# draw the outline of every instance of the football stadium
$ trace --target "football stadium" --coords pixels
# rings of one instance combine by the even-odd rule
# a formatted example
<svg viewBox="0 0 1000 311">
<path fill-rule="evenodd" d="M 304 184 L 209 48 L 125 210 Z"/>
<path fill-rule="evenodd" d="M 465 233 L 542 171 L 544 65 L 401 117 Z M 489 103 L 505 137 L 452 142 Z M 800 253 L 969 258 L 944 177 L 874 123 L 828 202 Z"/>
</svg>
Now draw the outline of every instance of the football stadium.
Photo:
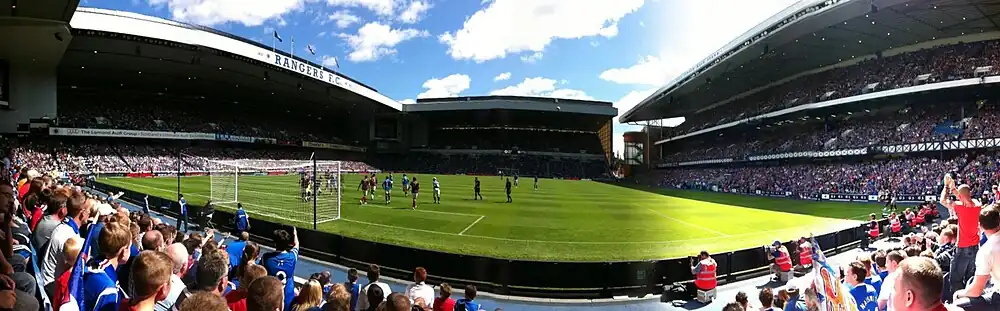
<svg viewBox="0 0 1000 311">
<path fill-rule="evenodd" d="M 313 291 L 324 306 L 365 311 L 355 300 L 385 308 L 432 310 L 430 300 L 454 298 L 484 310 L 740 310 L 777 308 L 811 310 L 881 310 L 898 308 L 979 310 L 992 292 L 993 245 L 1000 242 L 1000 155 L 1000 5 L 985 0 L 802 0 L 754 27 L 627 110 L 596 100 L 496 95 L 425 98 L 404 105 L 362 82 L 297 55 L 217 29 L 128 12 L 82 7 L 75 1 L 0 1 L 0 42 L 18 42 L 17 46 L 0 46 L 0 146 L 4 152 L 5 248 L 0 273 L 22 310 L 88 309 L 93 274 L 107 275 L 119 268 L 170 271 L 169 277 L 114 276 L 115 293 L 139 298 L 145 279 L 176 280 L 190 291 L 242 295 L 243 305 L 284 289 L 284 305 L 305 303 Z M 624 134 L 624 154 L 614 152 L 616 122 L 640 128 Z M 665 119 L 684 117 L 682 125 L 667 128 Z M 164 286 L 147 282 L 150 297 Z M 256 265 L 269 276 L 250 275 Z M 910 295 L 903 303 L 891 295 Z"/>
</svg>

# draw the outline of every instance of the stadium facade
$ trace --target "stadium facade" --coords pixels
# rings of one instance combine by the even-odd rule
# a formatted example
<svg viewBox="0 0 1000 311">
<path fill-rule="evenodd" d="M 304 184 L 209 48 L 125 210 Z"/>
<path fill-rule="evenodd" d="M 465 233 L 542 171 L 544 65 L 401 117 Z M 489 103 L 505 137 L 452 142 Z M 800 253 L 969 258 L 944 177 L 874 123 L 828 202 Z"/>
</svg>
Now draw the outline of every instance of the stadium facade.
<svg viewBox="0 0 1000 311">
<path fill-rule="evenodd" d="M 720 151 L 725 145 L 754 143 L 764 137 L 775 137 L 779 127 L 786 133 L 800 131 L 836 131 L 844 122 L 858 122 L 863 116 L 878 119 L 905 111 L 926 109 L 923 104 L 946 101 L 969 104 L 953 106 L 962 119 L 973 119 L 982 106 L 991 107 L 996 83 L 1000 81 L 991 53 L 987 52 L 1000 37 L 997 15 L 1000 9 L 986 1 L 878 1 L 832 0 L 828 1 L 801 1 L 755 27 L 712 54 L 622 115 L 619 121 L 645 124 L 651 148 L 656 148 L 661 156 L 644 163 L 645 167 L 669 167 L 783 159 L 826 158 L 923 150 L 943 151 L 997 146 L 994 140 L 956 142 L 953 147 L 946 144 L 924 145 L 895 141 L 839 149 L 833 144 L 785 152 L 776 149 L 741 152 L 735 158 Z M 712 155 L 694 160 L 672 158 L 668 155 L 705 147 L 711 143 L 719 144 Z M 681 116 L 687 119 L 677 128 L 663 128 L 657 120 Z M 909 66 L 896 71 L 885 70 L 887 66 Z M 963 63 L 949 64 L 949 58 Z"/>
<path fill-rule="evenodd" d="M 63 136 L 121 136 L 133 138 L 220 140 L 270 143 L 347 151 L 370 151 L 374 153 L 396 153 L 417 149 L 425 151 L 449 138 L 437 135 L 445 124 L 458 125 L 450 120 L 479 120 L 483 123 L 465 122 L 465 131 L 493 126 L 492 130 L 503 132 L 529 130 L 539 135 L 549 130 L 583 136 L 589 146 L 577 150 L 547 148 L 548 155 L 560 154 L 564 157 L 601 157 L 606 163 L 611 156 L 611 120 L 618 112 L 607 102 L 511 97 L 467 97 L 451 99 L 421 99 L 418 105 L 403 105 L 381 94 L 370 86 L 305 59 L 250 40 L 212 29 L 133 13 L 81 7 L 60 20 L 52 20 L 46 26 L 12 25 L 4 34 L 20 36 L 9 41 L 28 42 L 36 52 L 27 54 L 22 46 L 7 48 L 3 58 L 3 101 L 6 108 L 0 112 L 0 133 L 22 133 L 44 131 Z M 216 135 L 212 129 L 196 133 L 161 133 L 114 130 L 117 125 L 109 124 L 101 130 L 66 127 L 58 108 L 72 111 L 93 102 L 118 102 L 121 110 L 134 103 L 196 107 L 211 106 L 221 114 L 247 112 L 264 116 L 279 112 L 337 134 L 335 141 L 281 141 L 280 137 Z M 547 150 L 530 150 L 508 140 L 498 152 L 515 149 L 530 152 Z M 465 150 L 486 150 L 472 143 Z M 162 122 L 152 115 L 146 122 Z M 18 14 L 9 20 L 20 20 Z"/>
</svg>

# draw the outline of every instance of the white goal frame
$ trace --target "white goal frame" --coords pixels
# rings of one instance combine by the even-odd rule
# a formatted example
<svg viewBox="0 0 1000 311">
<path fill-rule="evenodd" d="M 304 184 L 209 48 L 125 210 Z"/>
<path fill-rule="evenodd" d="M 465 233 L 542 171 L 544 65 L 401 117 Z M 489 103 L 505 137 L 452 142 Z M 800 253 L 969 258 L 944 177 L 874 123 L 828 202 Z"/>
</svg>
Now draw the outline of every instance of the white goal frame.
<svg viewBox="0 0 1000 311">
<path fill-rule="evenodd" d="M 282 160 L 257 160 L 253 159 L 231 160 L 216 160 L 204 158 L 200 158 L 206 165 L 207 172 L 211 179 L 210 184 L 210 197 L 215 204 L 230 204 L 239 202 L 239 185 L 240 175 L 258 173 L 270 174 L 275 172 L 280 173 L 293 174 L 297 172 L 304 172 L 312 175 L 313 187 L 317 189 L 324 187 L 317 180 L 316 174 L 323 174 L 332 173 L 335 180 L 335 213 L 331 216 L 323 212 L 323 219 L 319 219 L 319 212 L 314 208 L 312 212 L 313 219 L 306 221 L 299 219 L 291 219 L 275 214 L 259 211 L 247 211 L 249 212 L 292 221 L 308 223 L 315 225 L 341 219 L 342 204 L 343 198 L 342 189 L 344 185 L 343 178 L 342 161 Z M 233 178 L 233 200 L 214 201 L 223 195 L 216 195 L 219 190 L 214 179 L 219 177 Z M 313 191 L 312 201 L 314 206 L 320 198 L 317 191 Z M 224 172 L 233 176 L 219 176 L 216 172 Z M 218 169 L 221 167 L 229 169 Z"/>
</svg>

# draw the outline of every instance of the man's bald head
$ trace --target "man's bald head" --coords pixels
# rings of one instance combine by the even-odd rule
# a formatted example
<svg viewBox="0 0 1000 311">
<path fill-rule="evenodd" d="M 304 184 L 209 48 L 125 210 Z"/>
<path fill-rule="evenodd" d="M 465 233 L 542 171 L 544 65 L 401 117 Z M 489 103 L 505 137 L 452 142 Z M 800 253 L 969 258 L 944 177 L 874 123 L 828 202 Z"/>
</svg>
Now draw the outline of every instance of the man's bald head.
<svg viewBox="0 0 1000 311">
<path fill-rule="evenodd" d="M 165 252 L 170 258 L 173 264 L 173 274 L 182 274 L 187 267 L 189 256 L 187 249 L 183 244 L 179 243 L 175 243 L 166 247 Z"/>
<path fill-rule="evenodd" d="M 146 232 L 143 236 L 141 243 L 144 250 L 148 250 L 161 251 L 164 246 L 164 240 L 162 234 L 158 231 L 155 230 Z"/>
</svg>

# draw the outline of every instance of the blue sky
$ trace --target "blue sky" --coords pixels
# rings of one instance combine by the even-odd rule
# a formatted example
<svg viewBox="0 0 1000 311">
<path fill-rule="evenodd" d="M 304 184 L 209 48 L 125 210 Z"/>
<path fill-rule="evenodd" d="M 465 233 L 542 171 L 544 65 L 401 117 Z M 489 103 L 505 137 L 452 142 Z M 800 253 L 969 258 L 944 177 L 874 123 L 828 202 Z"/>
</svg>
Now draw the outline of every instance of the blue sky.
<svg viewBox="0 0 1000 311">
<path fill-rule="evenodd" d="M 122 10 L 212 27 L 270 45 L 275 30 L 285 40 L 276 47 L 288 51 L 294 38 L 294 53 L 329 66 L 339 62 L 340 72 L 374 87 L 389 97 L 407 104 L 417 98 L 491 94 L 543 96 L 611 101 L 623 113 L 670 80 L 745 31 L 796 1 L 789 0 L 369 0 L 81 0 L 81 6 Z M 616 149 L 622 148 L 621 133 L 635 128 L 615 123 Z M 317 55 L 309 55 L 307 45 L 312 45 Z"/>
</svg>

